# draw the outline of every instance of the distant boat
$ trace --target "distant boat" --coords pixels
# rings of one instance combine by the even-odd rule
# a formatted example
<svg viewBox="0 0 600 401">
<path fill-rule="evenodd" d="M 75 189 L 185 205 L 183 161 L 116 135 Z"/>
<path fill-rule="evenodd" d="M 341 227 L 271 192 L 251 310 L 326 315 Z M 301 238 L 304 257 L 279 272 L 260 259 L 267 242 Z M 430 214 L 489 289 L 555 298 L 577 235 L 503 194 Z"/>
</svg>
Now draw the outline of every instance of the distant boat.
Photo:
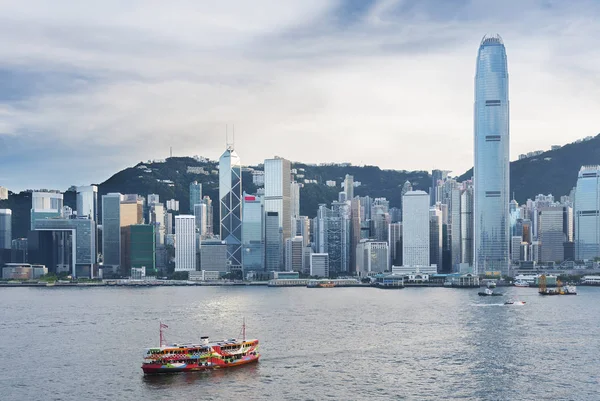
<svg viewBox="0 0 600 401">
<path fill-rule="evenodd" d="M 501 296 L 504 294 L 500 293 L 495 293 L 492 289 L 488 288 L 487 288 L 482 292 L 478 292 L 478 295 L 481 296 Z"/>
<path fill-rule="evenodd" d="M 525 305 L 526 302 L 524 301 L 508 301 L 503 304 L 505 305 Z"/>
<path fill-rule="evenodd" d="M 518 280 L 514 282 L 514 286 L 519 287 L 529 287 L 529 283 L 525 281 L 522 281 Z"/>
<path fill-rule="evenodd" d="M 497 285 L 495 281 L 492 280 L 487 282 L 487 288 L 496 288 Z"/>
</svg>

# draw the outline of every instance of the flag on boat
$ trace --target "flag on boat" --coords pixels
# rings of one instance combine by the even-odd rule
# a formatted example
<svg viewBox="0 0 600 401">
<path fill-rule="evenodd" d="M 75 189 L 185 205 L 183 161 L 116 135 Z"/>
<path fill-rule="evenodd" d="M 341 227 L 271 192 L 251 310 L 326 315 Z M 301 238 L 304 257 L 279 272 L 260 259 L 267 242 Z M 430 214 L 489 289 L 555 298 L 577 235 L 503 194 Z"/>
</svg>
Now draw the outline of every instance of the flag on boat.
<svg viewBox="0 0 600 401">
<path fill-rule="evenodd" d="M 166 324 L 160 323 L 160 327 L 161 329 L 164 328 L 168 328 L 168 326 Z"/>
</svg>

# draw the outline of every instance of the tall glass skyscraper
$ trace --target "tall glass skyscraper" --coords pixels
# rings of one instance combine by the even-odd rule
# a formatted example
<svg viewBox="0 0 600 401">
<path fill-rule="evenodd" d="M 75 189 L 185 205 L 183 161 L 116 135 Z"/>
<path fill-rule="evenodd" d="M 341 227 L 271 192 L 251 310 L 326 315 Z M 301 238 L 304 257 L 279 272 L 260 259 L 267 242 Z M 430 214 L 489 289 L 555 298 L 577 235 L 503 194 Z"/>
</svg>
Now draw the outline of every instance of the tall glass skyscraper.
<svg viewBox="0 0 600 401">
<path fill-rule="evenodd" d="M 484 36 L 478 52 L 475 85 L 474 124 L 474 144 L 475 148 L 474 173 L 474 263 L 475 272 L 481 274 L 487 271 L 507 273 L 509 265 L 509 113 L 507 57 L 504 44 L 500 36 Z"/>
<path fill-rule="evenodd" d="M 575 204 L 574 208 L 575 220 L 575 260 L 593 259 L 600 256 L 600 165 L 593 165 L 591 166 L 582 166 L 579 172 L 578 177 L 575 195 Z"/>
<path fill-rule="evenodd" d="M 242 179 L 241 162 L 239 157 L 232 146 L 228 146 L 226 150 L 219 160 L 219 182 L 220 234 L 221 240 L 226 242 L 227 248 L 227 258 L 230 269 L 242 269 L 242 249 L 241 244 L 242 228 L 241 219 Z"/>
</svg>

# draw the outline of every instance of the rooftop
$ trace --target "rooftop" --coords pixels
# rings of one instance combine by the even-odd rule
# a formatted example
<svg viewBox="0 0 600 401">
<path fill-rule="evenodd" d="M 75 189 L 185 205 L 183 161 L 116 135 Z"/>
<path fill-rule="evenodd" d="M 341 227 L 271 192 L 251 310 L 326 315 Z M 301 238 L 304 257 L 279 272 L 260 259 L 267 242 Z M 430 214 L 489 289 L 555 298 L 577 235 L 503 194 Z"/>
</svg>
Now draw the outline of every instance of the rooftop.
<svg viewBox="0 0 600 401">
<path fill-rule="evenodd" d="M 488 45 L 503 45 L 504 43 L 500 35 L 499 34 L 487 35 L 487 34 L 482 38 L 481 45 L 481 46 Z"/>
</svg>

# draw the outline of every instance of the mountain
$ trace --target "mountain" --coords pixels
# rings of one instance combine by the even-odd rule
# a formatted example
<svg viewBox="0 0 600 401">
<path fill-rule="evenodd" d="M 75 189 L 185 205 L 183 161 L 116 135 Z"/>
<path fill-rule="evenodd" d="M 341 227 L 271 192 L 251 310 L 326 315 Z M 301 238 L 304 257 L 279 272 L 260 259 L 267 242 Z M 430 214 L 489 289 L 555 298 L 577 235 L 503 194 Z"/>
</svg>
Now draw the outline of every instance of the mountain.
<svg viewBox="0 0 600 401">
<path fill-rule="evenodd" d="M 203 184 L 203 195 L 208 195 L 213 200 L 215 227 L 218 227 L 218 162 L 199 158 L 183 157 L 173 157 L 165 160 L 144 162 L 118 172 L 104 182 L 99 184 L 99 196 L 110 192 L 135 193 L 144 196 L 150 193 L 159 194 L 162 203 L 171 198 L 179 200 L 181 213 L 189 213 L 189 183 L 195 180 Z M 402 185 L 409 180 L 415 189 L 429 191 L 432 176 L 425 171 L 383 170 L 375 166 L 354 166 L 346 164 L 328 164 L 318 165 L 295 162 L 292 167 L 297 170 L 298 180 L 315 180 L 319 183 L 305 184 L 301 191 L 301 214 L 314 218 L 319 204 L 337 200 L 345 174 L 351 174 L 361 185 L 355 188 L 355 195 L 388 198 L 391 208 L 400 206 Z M 511 162 L 510 169 L 511 193 L 520 204 L 538 194 L 552 194 L 556 197 L 567 195 L 576 184 L 578 171 L 582 165 L 600 164 L 600 134 L 524 159 Z M 29 210 L 31 206 L 31 193 L 23 192 L 19 194 L 11 194 L 8 200 L 0 201 L 0 207 L 13 209 L 13 238 L 26 237 L 30 224 Z M 253 185 L 251 172 L 245 169 L 242 179 L 244 192 L 255 193 L 257 187 Z M 65 204 L 75 209 L 75 193 L 71 190 L 64 193 Z M 471 179 L 472 169 L 458 177 L 459 181 Z M 335 187 L 326 186 L 325 181 L 335 181 Z M 262 164 L 251 168 L 262 170 Z"/>
</svg>

